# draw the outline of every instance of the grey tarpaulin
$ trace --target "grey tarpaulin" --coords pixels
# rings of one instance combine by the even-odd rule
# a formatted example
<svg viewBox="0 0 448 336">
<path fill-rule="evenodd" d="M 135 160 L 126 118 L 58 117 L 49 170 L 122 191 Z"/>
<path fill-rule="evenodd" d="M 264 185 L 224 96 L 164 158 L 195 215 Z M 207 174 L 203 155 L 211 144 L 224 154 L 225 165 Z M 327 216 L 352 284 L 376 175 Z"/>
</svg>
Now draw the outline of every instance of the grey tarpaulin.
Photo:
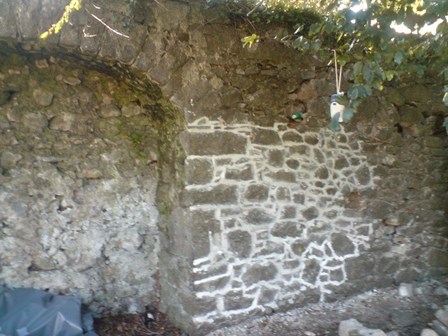
<svg viewBox="0 0 448 336">
<path fill-rule="evenodd" d="M 81 314 L 81 298 L 70 296 L 54 295 L 45 291 L 27 288 L 9 288 L 4 286 L 0 286 L 0 336 L 79 336 L 83 335 L 90 336 L 98 336 L 93 330 L 93 319 L 91 314 Z"/>
</svg>

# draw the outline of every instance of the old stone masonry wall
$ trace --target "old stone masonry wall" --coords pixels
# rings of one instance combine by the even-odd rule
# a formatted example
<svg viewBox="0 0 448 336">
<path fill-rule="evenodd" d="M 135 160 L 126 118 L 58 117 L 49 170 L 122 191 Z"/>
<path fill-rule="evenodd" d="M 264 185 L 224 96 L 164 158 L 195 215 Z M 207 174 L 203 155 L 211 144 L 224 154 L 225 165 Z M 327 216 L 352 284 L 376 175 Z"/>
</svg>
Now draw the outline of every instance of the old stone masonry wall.
<svg viewBox="0 0 448 336">
<path fill-rule="evenodd" d="M 195 318 L 196 324 L 211 323 L 226 318 L 322 300 L 336 288 L 347 280 L 345 260 L 357 257 L 368 245 L 369 235 L 373 232 L 372 224 L 364 221 L 346 206 L 347 195 L 373 187 L 375 179 L 362 151 L 361 143 L 347 134 L 324 130 L 301 133 L 280 122 L 271 127 L 261 127 L 248 124 L 225 125 L 217 121 L 211 121 L 204 117 L 189 125 L 185 143 L 188 155 L 186 162 L 188 184 L 184 204 L 190 210 L 194 251 L 193 272 L 195 294 L 203 309 Z"/>
</svg>

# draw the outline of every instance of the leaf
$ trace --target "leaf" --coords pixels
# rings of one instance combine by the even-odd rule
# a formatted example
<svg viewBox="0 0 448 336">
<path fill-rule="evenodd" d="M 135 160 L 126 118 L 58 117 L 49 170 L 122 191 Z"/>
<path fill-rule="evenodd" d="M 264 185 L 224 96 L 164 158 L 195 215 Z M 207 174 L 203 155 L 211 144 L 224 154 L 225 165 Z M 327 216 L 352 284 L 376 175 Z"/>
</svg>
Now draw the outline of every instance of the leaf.
<svg viewBox="0 0 448 336">
<path fill-rule="evenodd" d="M 355 76 L 361 73 L 363 66 L 363 62 L 359 61 L 357 62 L 356 62 L 353 68 L 353 71 Z"/>
<path fill-rule="evenodd" d="M 294 121 L 298 121 L 303 119 L 303 115 L 302 112 L 298 111 L 296 113 L 291 116 L 291 117 Z"/>
<path fill-rule="evenodd" d="M 404 55 L 401 51 L 397 51 L 394 56 L 394 62 L 400 65 L 402 63 Z"/>
<path fill-rule="evenodd" d="M 445 92 L 443 99 L 444 104 L 447 106 L 448 106 L 448 92 Z"/>
<path fill-rule="evenodd" d="M 320 32 L 322 28 L 322 24 L 318 23 L 313 23 L 310 27 L 309 31 L 309 35 L 312 36 L 316 35 Z"/>
<path fill-rule="evenodd" d="M 388 70 L 390 71 L 386 71 L 385 73 L 386 79 L 387 81 L 391 81 L 396 75 L 396 71 Z"/>
<path fill-rule="evenodd" d="M 330 122 L 329 127 L 332 131 L 336 132 L 341 130 L 341 128 L 339 124 L 340 112 L 338 112 L 331 118 Z"/>
<path fill-rule="evenodd" d="M 254 42 L 256 42 L 260 37 L 258 35 L 254 34 L 250 35 L 252 36 L 247 36 L 241 39 L 241 42 L 243 42 L 243 47 L 244 47 L 248 44 L 250 48 Z"/>
<path fill-rule="evenodd" d="M 354 114 L 354 110 L 352 108 L 348 108 L 344 110 L 343 115 L 343 121 L 345 122 L 349 122 L 353 116 Z"/>
<path fill-rule="evenodd" d="M 336 102 L 341 105 L 347 106 L 349 104 L 349 100 L 347 96 L 343 95 L 339 95 L 336 99 Z"/>
</svg>

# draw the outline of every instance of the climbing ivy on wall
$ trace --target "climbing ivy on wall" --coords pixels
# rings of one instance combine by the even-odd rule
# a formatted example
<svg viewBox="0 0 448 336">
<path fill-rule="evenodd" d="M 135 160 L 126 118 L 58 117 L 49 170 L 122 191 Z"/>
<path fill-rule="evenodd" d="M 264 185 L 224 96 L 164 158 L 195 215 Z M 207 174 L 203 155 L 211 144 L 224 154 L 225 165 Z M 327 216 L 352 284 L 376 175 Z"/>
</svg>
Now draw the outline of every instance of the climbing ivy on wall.
<svg viewBox="0 0 448 336">
<path fill-rule="evenodd" d="M 337 53 L 339 65 L 351 70 L 351 85 L 341 102 L 347 105 L 350 117 L 364 99 L 374 92 L 383 90 L 385 83 L 401 80 L 412 80 L 426 76 L 436 79 L 444 85 L 443 101 L 448 107 L 448 0 L 360 0 L 334 1 L 312 0 L 261 0 L 257 2 L 248 1 L 245 6 L 251 8 L 247 13 L 248 21 L 253 17 L 254 22 L 262 20 L 266 22 L 283 20 L 290 22 L 294 20 L 292 14 L 298 15 L 289 33 L 281 39 L 282 42 L 302 52 L 316 55 L 322 60 L 331 63 L 334 49 Z M 303 10 L 313 11 L 313 15 L 307 14 L 308 21 L 303 20 Z M 263 34 L 254 23 L 253 28 L 256 36 Z M 448 129 L 448 116 L 444 125 Z M 248 43 L 254 40 L 254 34 Z"/>
</svg>

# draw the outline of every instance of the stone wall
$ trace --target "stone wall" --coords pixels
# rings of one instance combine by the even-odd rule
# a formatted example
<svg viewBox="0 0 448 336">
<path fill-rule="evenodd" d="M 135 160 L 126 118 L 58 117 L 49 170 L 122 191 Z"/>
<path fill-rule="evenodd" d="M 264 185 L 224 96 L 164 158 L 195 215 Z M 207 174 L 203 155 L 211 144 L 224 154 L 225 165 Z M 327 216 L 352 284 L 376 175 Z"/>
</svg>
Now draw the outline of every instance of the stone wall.
<svg viewBox="0 0 448 336">
<path fill-rule="evenodd" d="M 129 39 L 118 37 L 85 11 L 77 12 L 59 34 L 40 44 L 35 42 L 50 18 L 58 16 L 62 9 L 49 0 L 29 1 L 41 14 L 36 21 L 24 15 L 25 2 L 0 2 L 0 37 L 13 46 L 9 65 L 2 66 L 2 148 L 2 194 L 8 205 L 2 212 L 3 231 L 0 245 L 27 255 L 24 262 L 12 257 L 2 268 L 2 281 L 19 285 L 43 286 L 48 275 L 61 280 L 51 288 L 80 293 L 94 306 L 103 305 L 114 311 L 141 310 L 146 302 L 156 299 L 155 284 L 157 270 L 160 277 L 160 307 L 178 325 L 195 335 L 227 323 L 234 323 L 249 316 L 340 297 L 398 283 L 446 275 L 448 271 L 447 235 L 448 145 L 442 122 L 448 112 L 441 99 L 442 89 L 430 78 L 409 83 L 397 82 L 363 104 L 355 118 L 338 133 L 328 131 L 329 96 L 335 92 L 333 71 L 313 57 L 306 57 L 270 38 L 279 33 L 276 27 L 267 28 L 261 42 L 250 48 L 243 48 L 240 39 L 251 31 L 243 24 L 232 22 L 219 11 L 197 2 L 164 1 L 163 6 L 148 1 L 99 1 L 94 11 L 105 21 L 129 34 Z M 72 259 L 64 241 L 70 241 L 82 257 L 81 245 L 90 251 L 88 258 Z M 292 122 L 287 118 L 299 110 L 304 113 L 304 121 Z M 26 62 L 14 66 L 15 54 L 26 55 Z M 343 88 L 349 87 L 350 75 L 347 71 Z M 39 85 L 44 74 L 47 85 Z"/>
<path fill-rule="evenodd" d="M 145 304 L 154 299 L 159 245 L 157 225 L 158 214 L 155 204 L 157 181 L 157 149 L 155 133 L 148 121 L 145 109 L 129 101 L 137 98 L 136 92 L 128 92 L 113 78 L 95 70 L 79 68 L 75 63 L 41 55 L 27 59 L 16 54 L 2 53 L 0 80 L 3 98 L 0 108 L 0 254 L 0 281 L 6 285 L 47 288 L 57 292 L 80 294 L 95 312 L 140 311 Z"/>
</svg>

